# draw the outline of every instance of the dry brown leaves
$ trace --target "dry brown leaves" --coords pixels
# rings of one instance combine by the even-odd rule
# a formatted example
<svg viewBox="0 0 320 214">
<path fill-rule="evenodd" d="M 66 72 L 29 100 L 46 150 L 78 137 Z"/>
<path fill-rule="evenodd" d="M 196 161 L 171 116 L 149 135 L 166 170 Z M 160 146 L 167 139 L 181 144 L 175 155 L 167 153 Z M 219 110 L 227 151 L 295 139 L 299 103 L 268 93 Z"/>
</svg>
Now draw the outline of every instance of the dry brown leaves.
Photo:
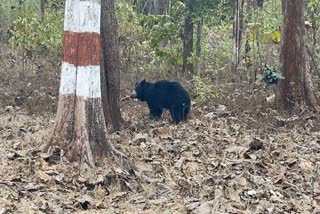
<svg viewBox="0 0 320 214">
<path fill-rule="evenodd" d="M 96 169 L 96 173 L 90 178 L 82 177 L 79 173 L 77 163 L 69 163 L 64 160 L 50 162 L 48 154 L 42 152 L 53 125 L 53 115 L 43 117 L 29 116 L 12 108 L 3 109 L 0 115 L 0 213 L 157 213 L 190 213 L 199 214 L 222 213 L 320 213 L 320 187 L 319 183 L 320 171 L 320 132 L 314 129 L 315 119 L 303 117 L 293 121 L 283 121 L 279 124 L 266 122 L 262 125 L 257 116 L 244 112 L 235 112 L 222 105 L 212 108 L 194 108 L 191 119 L 176 126 L 170 123 L 169 114 L 165 114 L 163 119 L 156 121 L 148 119 L 146 106 L 138 103 L 128 103 L 131 109 L 123 110 L 125 119 L 132 122 L 127 129 L 109 135 L 110 140 L 116 148 L 127 156 L 137 167 L 136 173 L 128 172 L 120 167 L 110 163 Z M 273 117 L 272 121 L 280 119 L 266 113 L 265 117 Z M 305 120 L 299 124 L 299 120 Z"/>
</svg>

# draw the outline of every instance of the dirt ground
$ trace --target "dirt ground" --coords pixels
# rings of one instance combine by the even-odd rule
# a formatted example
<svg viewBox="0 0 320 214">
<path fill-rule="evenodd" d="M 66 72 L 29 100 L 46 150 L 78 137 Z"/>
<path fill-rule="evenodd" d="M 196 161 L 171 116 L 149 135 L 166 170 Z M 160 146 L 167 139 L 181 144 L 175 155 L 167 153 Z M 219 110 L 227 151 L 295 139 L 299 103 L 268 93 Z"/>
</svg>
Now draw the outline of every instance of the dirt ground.
<svg viewBox="0 0 320 214">
<path fill-rule="evenodd" d="M 317 115 L 309 114 L 284 118 L 257 98 L 267 95 L 249 87 L 229 93 L 221 99 L 221 104 L 202 106 L 193 105 L 191 118 L 187 122 L 177 125 L 171 124 L 168 111 L 160 121 L 154 121 L 148 118 L 148 110 L 145 104 L 127 99 L 122 102 L 123 117 L 130 122 L 129 127 L 119 132 L 109 134 L 108 138 L 114 147 L 126 155 L 138 169 L 132 173 L 114 164 L 98 168 L 95 175 L 89 180 L 79 175 L 78 164 L 55 159 L 42 151 L 52 133 L 55 115 L 48 106 L 56 106 L 56 97 L 44 106 L 39 97 L 28 98 L 39 101 L 33 103 L 35 110 L 39 104 L 45 109 L 37 114 L 33 113 L 22 100 L 19 106 L 15 97 L 4 95 L 20 93 L 1 88 L 0 135 L 0 213 L 143 213 L 147 214 L 158 213 L 195 213 L 199 214 L 220 213 L 320 213 L 320 188 L 319 184 L 320 168 L 320 134 Z M 49 96 L 45 88 L 43 97 Z M 123 94 L 129 93 L 129 89 L 124 89 Z"/>
<path fill-rule="evenodd" d="M 194 100 L 190 118 L 187 122 L 176 125 L 171 124 L 168 111 L 159 122 L 149 119 L 146 104 L 129 99 L 123 99 L 121 104 L 123 117 L 129 124 L 127 128 L 115 133 L 109 133 L 108 140 L 134 164 L 137 169 L 128 171 L 111 161 L 96 169 L 96 173 L 89 179 L 80 175 L 78 163 L 70 163 L 63 159 L 57 158 L 59 148 L 52 154 L 46 154 L 43 150 L 47 144 L 53 129 L 58 98 L 59 65 L 49 73 L 44 72 L 46 62 L 27 63 L 25 69 L 33 72 L 12 72 L 20 69 L 12 59 L 19 61 L 19 55 L 12 53 L 9 57 L 8 52 L 0 57 L 0 99 L 0 214 L 7 213 L 133 213 L 145 214 L 160 213 L 192 213 L 196 214 L 225 213 L 320 213 L 320 135 L 319 116 L 306 112 L 300 115 L 285 117 L 271 107 L 270 100 L 272 89 L 261 85 L 237 84 L 229 84 L 227 89 L 215 103 L 198 105 Z M 122 98 L 128 95 L 134 82 L 127 82 L 122 88 Z"/>
</svg>

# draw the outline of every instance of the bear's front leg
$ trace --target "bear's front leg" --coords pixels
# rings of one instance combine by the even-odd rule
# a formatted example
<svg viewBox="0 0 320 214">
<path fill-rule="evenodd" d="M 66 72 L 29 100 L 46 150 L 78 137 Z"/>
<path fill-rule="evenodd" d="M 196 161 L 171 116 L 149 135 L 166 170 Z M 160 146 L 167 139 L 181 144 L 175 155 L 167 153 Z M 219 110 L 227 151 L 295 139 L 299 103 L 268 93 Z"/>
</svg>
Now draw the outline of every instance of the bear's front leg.
<svg viewBox="0 0 320 214">
<path fill-rule="evenodd" d="M 150 110 L 150 117 L 152 118 L 156 118 L 156 119 L 161 117 L 163 110 L 163 109 L 155 105 L 149 104 L 148 102 L 148 106 Z"/>
</svg>

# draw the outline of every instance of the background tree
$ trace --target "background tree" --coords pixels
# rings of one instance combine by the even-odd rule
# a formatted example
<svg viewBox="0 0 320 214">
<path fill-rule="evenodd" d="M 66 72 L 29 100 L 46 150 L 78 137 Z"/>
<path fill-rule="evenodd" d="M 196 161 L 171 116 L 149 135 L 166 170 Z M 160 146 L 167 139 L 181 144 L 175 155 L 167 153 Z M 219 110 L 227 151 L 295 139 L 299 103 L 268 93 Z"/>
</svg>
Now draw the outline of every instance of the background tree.
<svg viewBox="0 0 320 214">
<path fill-rule="evenodd" d="M 196 73 L 200 73 L 200 63 L 199 63 L 201 56 L 201 39 L 202 29 L 204 17 L 205 17 L 212 13 L 216 3 L 212 0 L 206 0 L 202 1 L 196 0 L 188 0 L 184 1 L 185 6 L 185 12 L 184 25 L 182 37 L 183 45 L 183 60 L 182 71 L 187 72 L 194 73 L 194 63 L 196 64 L 195 69 L 196 67 Z M 197 23 L 196 36 L 196 43 L 195 54 L 194 52 L 193 44 L 194 38 L 194 23 Z M 194 54 L 197 57 L 193 57 Z"/>
<path fill-rule="evenodd" d="M 288 1 L 282 0 L 282 7 L 283 16 L 282 23 L 282 35 L 280 61 L 282 67 L 282 71 L 284 78 L 280 82 L 280 92 L 281 98 L 279 99 L 283 108 L 290 111 L 298 107 L 304 109 L 308 103 L 315 111 L 319 111 L 319 106 L 313 89 L 310 74 L 306 70 L 305 42 L 304 39 L 305 32 L 304 15 L 303 11 L 304 7 L 303 1 L 295 0 Z"/>
<path fill-rule="evenodd" d="M 233 43 L 233 57 L 232 59 L 233 63 L 233 67 L 235 71 L 239 62 L 240 41 L 240 3 L 239 1 L 241 0 L 234 0 L 233 3 L 233 11 L 234 15 L 233 22 Z"/>
<path fill-rule="evenodd" d="M 44 15 L 45 17 L 45 0 L 40 0 L 40 15 L 43 22 L 45 19 Z"/>
<path fill-rule="evenodd" d="M 197 24 L 197 29 L 196 33 L 197 37 L 196 42 L 196 55 L 197 59 L 195 69 L 196 67 L 196 72 L 199 76 L 201 72 L 201 43 L 202 29 L 203 23 L 203 19 L 202 17 L 198 19 Z"/>
<path fill-rule="evenodd" d="M 183 43 L 183 63 L 182 70 L 184 73 L 189 72 L 189 73 L 193 73 L 193 64 L 189 59 L 191 56 L 192 58 L 193 48 L 193 30 L 194 32 L 193 26 L 194 28 L 192 17 L 192 10 L 193 4 L 192 0 L 187 0 L 186 5 L 186 12 L 184 22 L 184 28 L 182 37 Z"/>
<path fill-rule="evenodd" d="M 119 43 L 118 28 L 116 16 L 115 11 L 115 7 L 114 0 L 108 1 L 101 1 L 101 36 L 102 58 L 102 87 L 103 91 L 107 91 L 102 95 L 103 101 L 104 113 L 106 120 L 106 124 L 111 124 L 114 130 L 119 130 L 123 121 L 121 114 L 120 107 L 120 66 Z"/>
</svg>

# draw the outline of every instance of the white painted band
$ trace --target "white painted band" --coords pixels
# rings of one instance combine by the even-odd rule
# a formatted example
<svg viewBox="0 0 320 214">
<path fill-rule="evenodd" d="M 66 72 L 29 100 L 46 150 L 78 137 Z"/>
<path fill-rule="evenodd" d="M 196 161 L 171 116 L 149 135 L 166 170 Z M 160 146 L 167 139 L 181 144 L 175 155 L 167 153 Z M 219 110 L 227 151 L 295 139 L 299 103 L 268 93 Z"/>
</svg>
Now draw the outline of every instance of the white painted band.
<svg viewBox="0 0 320 214">
<path fill-rule="evenodd" d="M 75 93 L 76 85 L 76 67 L 72 64 L 68 64 L 70 63 L 63 62 L 62 64 L 61 77 L 60 84 L 59 93 L 63 95 L 70 95 Z"/>
<path fill-rule="evenodd" d="M 59 93 L 62 95 L 72 95 L 76 94 L 76 96 L 81 96 L 85 98 L 101 98 L 100 73 L 100 66 L 79 66 L 77 67 L 71 64 L 64 62 L 62 64 L 60 87 Z"/>
<path fill-rule="evenodd" d="M 99 98 L 101 97 L 100 76 L 100 65 L 96 66 L 78 66 L 77 77 L 76 95 L 78 96 L 82 96 L 86 98 Z"/>
<path fill-rule="evenodd" d="M 100 1 L 96 0 L 66 0 L 65 4 L 64 31 L 81 32 L 93 32 L 100 33 L 100 16 L 101 6 Z"/>
</svg>

